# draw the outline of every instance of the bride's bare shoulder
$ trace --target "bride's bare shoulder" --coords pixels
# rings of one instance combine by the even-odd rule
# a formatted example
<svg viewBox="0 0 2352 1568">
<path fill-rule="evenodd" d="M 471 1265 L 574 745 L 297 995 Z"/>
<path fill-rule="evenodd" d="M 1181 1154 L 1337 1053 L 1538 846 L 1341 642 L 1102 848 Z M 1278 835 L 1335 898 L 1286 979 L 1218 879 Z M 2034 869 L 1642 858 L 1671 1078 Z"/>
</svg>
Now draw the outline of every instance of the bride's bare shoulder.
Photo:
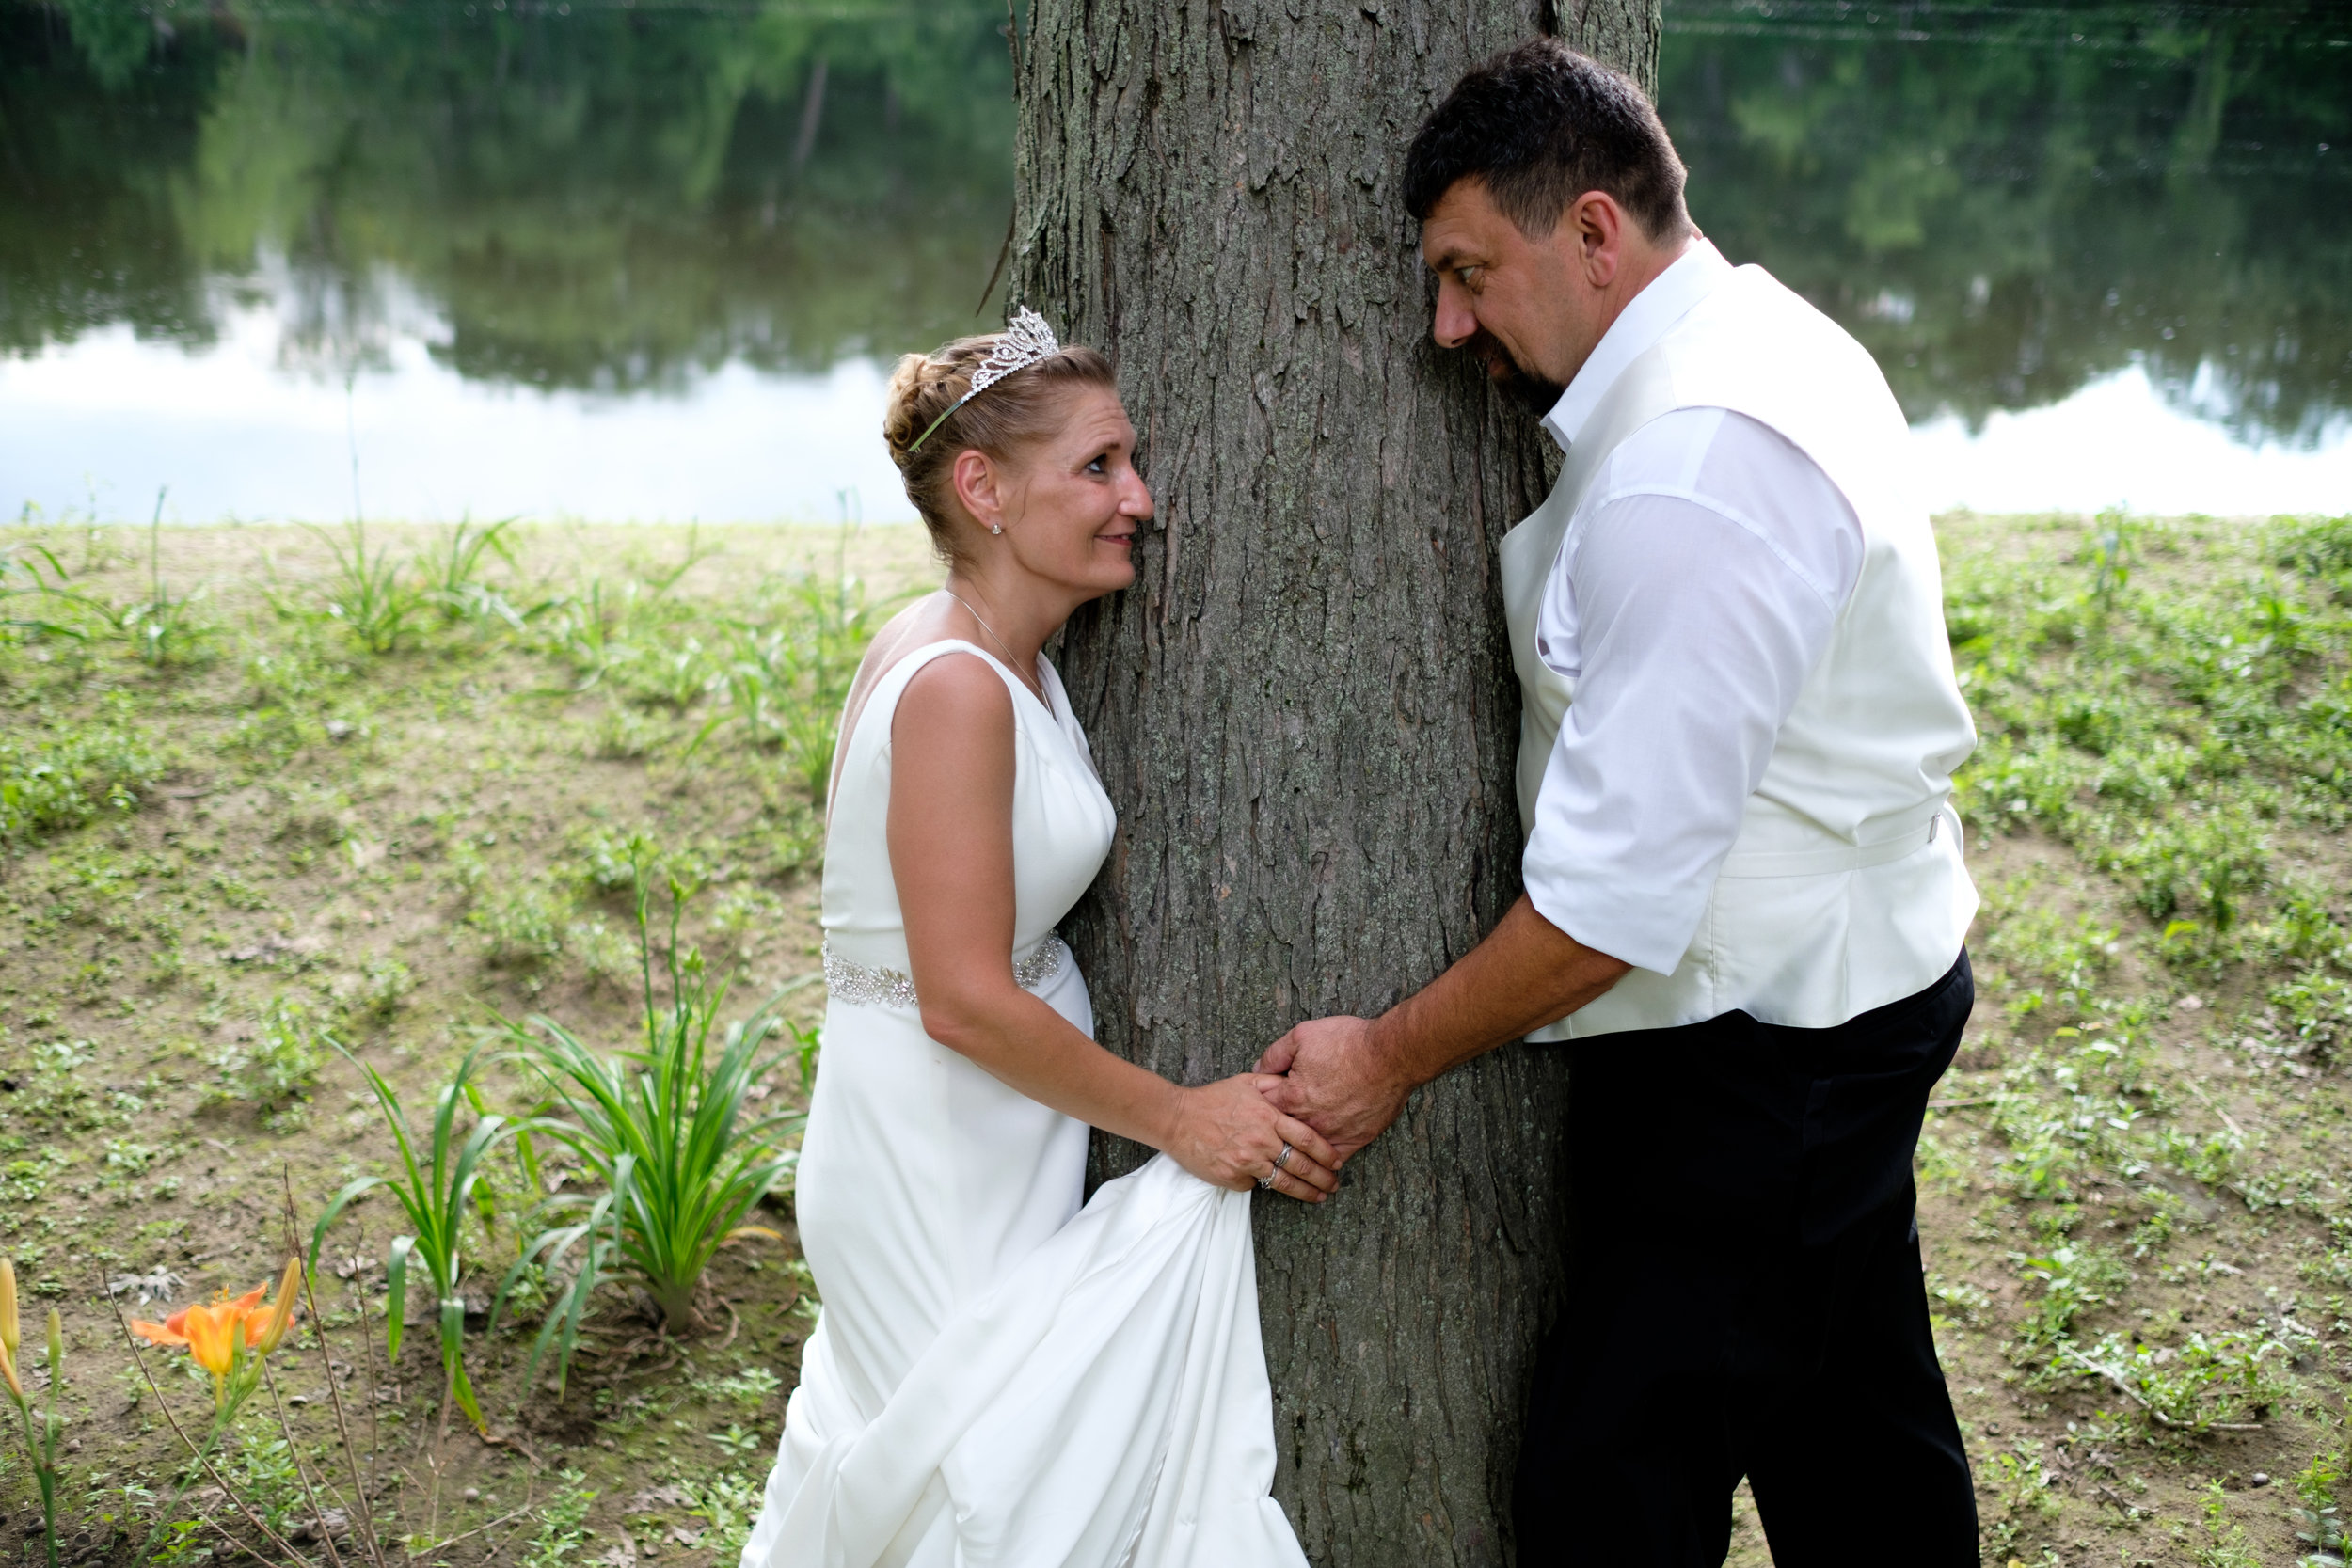
<svg viewBox="0 0 2352 1568">
<path fill-rule="evenodd" d="M 1014 709 L 1009 690 L 993 667 L 977 654 L 952 652 L 930 659 L 908 680 L 892 717 L 893 740 L 903 757 L 910 738 L 928 751 L 960 756 L 1002 749 L 1009 758 L 1014 723 Z"/>
<path fill-rule="evenodd" d="M 836 783 L 849 752 L 849 741 L 876 686 L 903 657 L 928 641 L 937 640 L 941 594 L 935 593 L 920 596 L 895 614 L 870 640 L 846 698 L 833 775 Z"/>
<path fill-rule="evenodd" d="M 941 594 L 926 594 L 898 610 L 872 638 L 862 659 L 855 684 L 867 686 L 884 674 L 908 652 L 939 637 Z"/>
</svg>

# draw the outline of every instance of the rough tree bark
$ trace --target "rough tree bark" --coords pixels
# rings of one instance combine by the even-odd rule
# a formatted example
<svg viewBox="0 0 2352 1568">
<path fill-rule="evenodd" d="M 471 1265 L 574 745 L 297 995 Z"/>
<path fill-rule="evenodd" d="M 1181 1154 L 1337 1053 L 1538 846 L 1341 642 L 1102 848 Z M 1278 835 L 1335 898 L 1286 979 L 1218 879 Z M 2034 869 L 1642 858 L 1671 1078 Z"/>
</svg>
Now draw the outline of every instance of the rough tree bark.
<svg viewBox="0 0 2352 1568">
<path fill-rule="evenodd" d="M 1111 863 L 1071 927 L 1108 1046 L 1192 1083 L 1243 1069 L 1300 1017 L 1380 1010 L 1472 946 L 1518 893 L 1518 832 L 1512 782 L 1518 707 L 1493 562 L 1500 535 L 1538 502 L 1549 477 L 1540 432 L 1428 340 L 1432 295 L 1398 192 L 1403 151 L 1418 122 L 1470 64 L 1543 29 L 1652 82 L 1661 18 L 1653 0 L 1037 0 L 1020 67 L 1014 293 L 1116 359 L 1159 511 L 1138 546 L 1139 583 L 1072 625 L 1060 659 L 1122 822 Z M 1351 1165 L 1343 1194 L 1318 1212 L 1273 1198 L 1256 1205 L 1263 1325 L 1277 1403 L 1278 1492 L 1318 1565 L 1494 1564 L 1508 1560 L 1507 1499 L 1524 1384 L 1538 1330 L 1561 1293 L 1563 1061 L 1556 1051 L 1507 1048 L 1416 1096 L 1400 1124 Z M 1132 1165 L 1136 1150 L 1100 1146 L 1097 1180 Z"/>
</svg>

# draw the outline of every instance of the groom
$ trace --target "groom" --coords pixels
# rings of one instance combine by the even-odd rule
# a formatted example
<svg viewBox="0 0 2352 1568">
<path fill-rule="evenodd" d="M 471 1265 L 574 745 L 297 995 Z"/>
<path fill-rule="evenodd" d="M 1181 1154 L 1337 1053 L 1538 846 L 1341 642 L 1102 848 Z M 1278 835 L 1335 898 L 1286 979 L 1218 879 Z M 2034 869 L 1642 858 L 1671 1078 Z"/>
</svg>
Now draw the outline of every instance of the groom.
<svg viewBox="0 0 2352 1568">
<path fill-rule="evenodd" d="M 1975 735 L 1947 656 L 1934 539 L 1903 486 L 1908 429 L 1882 374 L 1853 339 L 1756 267 L 1733 268 L 1692 227 L 1683 201 L 1684 168 L 1653 109 L 1631 81 L 1547 40 L 1473 70 L 1418 132 L 1404 182 L 1437 289 L 1435 335 L 1534 409 L 1567 456 L 1556 490 L 1502 544 L 1503 594 L 1524 703 L 1518 771 L 1525 892 L 1479 947 L 1383 1017 L 1306 1022 L 1270 1048 L 1260 1070 L 1288 1073 L 1275 1099 L 1350 1154 L 1389 1126 L 1414 1087 L 1511 1039 L 1570 1042 L 1570 1295 L 1536 1365 L 1513 1503 L 1518 1563 L 1711 1568 L 1727 1554 L 1730 1493 L 1747 1477 L 1779 1568 L 1890 1562 L 1954 1568 L 1979 1561 L 1972 1481 L 1928 1326 L 1910 1165 L 1929 1091 L 1952 1058 L 1974 996 L 1963 939 L 1976 905 L 1947 794 Z"/>
</svg>

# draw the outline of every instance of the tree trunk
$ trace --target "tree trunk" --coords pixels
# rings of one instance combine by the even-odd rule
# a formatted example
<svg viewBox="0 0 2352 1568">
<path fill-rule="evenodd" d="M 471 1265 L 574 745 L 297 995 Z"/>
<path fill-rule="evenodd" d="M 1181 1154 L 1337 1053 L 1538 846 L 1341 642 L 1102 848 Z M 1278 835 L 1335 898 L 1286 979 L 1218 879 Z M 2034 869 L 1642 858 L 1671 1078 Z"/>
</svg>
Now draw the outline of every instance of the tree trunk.
<svg viewBox="0 0 2352 1568">
<path fill-rule="evenodd" d="M 1302 1017 L 1384 1009 L 1470 949 L 1518 894 L 1520 841 L 1512 779 L 1518 710 L 1495 572 L 1498 539 L 1540 500 L 1549 475 L 1541 432 L 1429 340 L 1432 293 L 1399 192 L 1404 150 L 1420 120 L 1470 65 L 1545 26 L 1651 83 L 1660 24 L 1656 0 L 1591 0 L 1566 18 L 1535 0 L 1037 0 L 1021 63 L 1015 299 L 1041 307 L 1066 337 L 1109 352 L 1137 427 L 1159 516 L 1138 544 L 1136 587 L 1081 614 L 1064 637 L 1060 663 L 1122 822 L 1110 863 L 1068 932 L 1092 987 L 1100 1037 L 1114 1051 L 1187 1083 L 1247 1069 L 1263 1046 Z M 1417 1094 L 1397 1127 L 1350 1164 L 1343 1192 L 1320 1211 L 1268 1197 L 1256 1204 L 1260 1288 L 1280 1457 L 1276 1490 L 1320 1566 L 1504 1563 L 1510 1479 L 1532 1352 L 1562 1291 L 1564 1056 L 1515 1045 Z M 1141 1151 L 1097 1142 L 1096 1180 L 1131 1167 Z"/>
</svg>

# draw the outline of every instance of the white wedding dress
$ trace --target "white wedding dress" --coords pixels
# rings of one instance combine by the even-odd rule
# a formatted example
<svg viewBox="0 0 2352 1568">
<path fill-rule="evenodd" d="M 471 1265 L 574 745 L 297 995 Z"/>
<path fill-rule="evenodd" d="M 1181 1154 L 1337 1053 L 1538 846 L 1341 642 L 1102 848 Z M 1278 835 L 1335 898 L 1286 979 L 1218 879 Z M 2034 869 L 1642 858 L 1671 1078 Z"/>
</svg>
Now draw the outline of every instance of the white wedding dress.
<svg viewBox="0 0 2352 1568">
<path fill-rule="evenodd" d="M 908 680 L 932 657 L 961 653 L 982 657 L 1010 688 L 1017 731 L 1013 826 L 1017 980 L 1091 1035 L 1087 987 L 1053 927 L 1093 879 L 1110 847 L 1116 819 L 1056 673 L 1039 660 L 1050 708 L 977 645 L 946 641 L 916 648 L 880 678 L 849 736 L 834 796 L 822 891 L 829 987 L 823 1053 L 797 1177 L 799 1236 L 823 1301 L 743 1568 L 1305 1568 L 1294 1532 L 1268 1492 L 1274 1465 L 1271 1400 L 1261 1343 L 1248 1195 L 1208 1186 L 1162 1155 L 1081 1203 L 1088 1128 L 1022 1095 L 925 1035 L 916 1007 L 886 839 L 893 712 Z"/>
</svg>

